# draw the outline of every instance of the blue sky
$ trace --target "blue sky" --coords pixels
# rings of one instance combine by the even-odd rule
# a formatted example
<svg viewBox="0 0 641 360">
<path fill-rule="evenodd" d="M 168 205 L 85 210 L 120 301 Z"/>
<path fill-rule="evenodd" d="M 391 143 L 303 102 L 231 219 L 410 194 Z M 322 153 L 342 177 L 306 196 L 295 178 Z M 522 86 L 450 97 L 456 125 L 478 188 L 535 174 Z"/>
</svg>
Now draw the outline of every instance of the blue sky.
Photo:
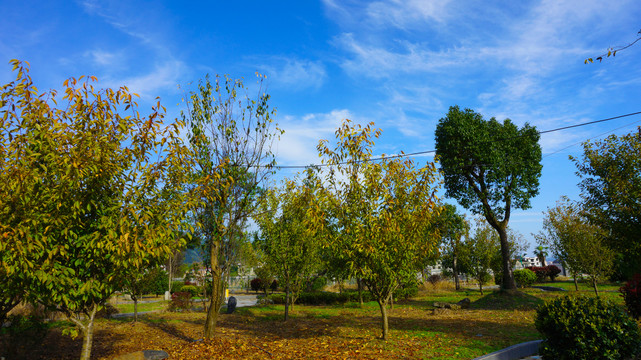
<svg viewBox="0 0 641 360">
<path fill-rule="evenodd" d="M 254 84 L 254 72 L 265 73 L 280 127 L 286 131 L 278 145 L 279 165 L 303 165 L 319 162 L 315 147 L 321 138 L 330 138 L 342 119 L 349 118 L 362 124 L 373 120 L 384 132 L 377 142 L 376 153 L 415 152 L 434 149 L 434 129 L 451 105 L 471 108 L 487 117 L 509 118 L 519 125 L 529 122 L 541 131 L 641 110 L 641 67 L 637 66 L 641 53 L 640 43 L 600 63 L 585 65 L 583 59 L 602 54 L 610 46 L 624 45 L 635 40 L 641 25 L 641 4 L 637 1 L 534 1 L 402 0 L 238 1 L 178 2 L 147 1 L 0 1 L 3 17 L 0 27 L 0 63 L 0 84 L 14 79 L 8 61 L 14 58 L 30 61 L 32 76 L 40 89 L 57 88 L 69 76 L 96 75 L 104 87 L 126 86 L 141 95 L 141 109 L 148 109 L 156 96 L 160 96 L 169 116 L 176 117 L 184 107 L 180 100 L 192 84 L 208 74 L 228 74 Z M 578 200 L 576 168 L 567 155 L 581 155 L 581 141 L 633 131 L 641 122 L 638 116 L 544 135 L 540 138 L 544 156 L 540 195 L 533 200 L 533 208 L 514 212 L 510 225 L 528 239 L 541 228 L 542 212 L 563 194 Z M 416 158 L 425 162 L 432 157 Z"/>
</svg>

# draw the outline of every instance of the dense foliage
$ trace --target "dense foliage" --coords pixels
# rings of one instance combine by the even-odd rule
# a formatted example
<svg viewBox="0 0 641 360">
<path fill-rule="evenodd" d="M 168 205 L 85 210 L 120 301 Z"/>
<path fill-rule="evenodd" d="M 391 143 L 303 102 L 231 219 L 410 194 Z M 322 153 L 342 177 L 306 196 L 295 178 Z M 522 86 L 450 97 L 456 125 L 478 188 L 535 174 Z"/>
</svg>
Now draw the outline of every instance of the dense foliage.
<svg viewBox="0 0 641 360">
<path fill-rule="evenodd" d="M 570 360 L 607 359 L 611 360 L 631 358 L 641 351 L 641 332 L 636 322 L 626 314 L 615 304 L 598 298 L 578 297 L 570 297 L 566 296 L 546 303 L 538 309 L 535 323 L 537 330 L 545 337 L 540 349 L 540 353 L 545 359 Z"/>
<path fill-rule="evenodd" d="M 18 296 L 64 313 L 75 323 L 85 339 L 81 357 L 87 360 L 90 356 L 93 332 L 93 321 L 99 308 L 131 273 L 145 269 L 167 257 L 184 242 L 177 230 L 183 227 L 189 202 L 185 189 L 189 162 L 188 149 L 183 145 L 180 135 L 182 123 L 164 123 L 164 108 L 157 102 L 146 117 L 140 115 L 134 95 L 127 88 L 99 90 L 94 87 L 95 77 L 65 80 L 61 99 L 54 90 L 40 94 L 28 74 L 29 68 L 13 59 L 13 67 L 17 74 L 16 80 L 0 88 L 0 222 L 0 273 L 4 287 L 11 287 L 14 294 L 1 292 L 2 296 Z"/>
<path fill-rule="evenodd" d="M 625 302 L 626 307 L 629 314 L 636 319 L 641 318 L 641 274 L 638 273 L 622 287 L 620 289 Z"/>
<path fill-rule="evenodd" d="M 544 282 L 548 277 L 550 281 L 554 281 L 557 276 L 562 272 L 557 266 L 553 265 L 546 265 L 548 266 L 535 267 L 537 266 L 526 267 L 526 269 L 531 270 L 536 276 L 536 282 Z"/>
<path fill-rule="evenodd" d="M 584 155 L 580 158 L 572 158 L 577 166 L 577 173 L 582 179 L 580 186 L 584 203 L 590 222 L 606 230 L 608 247 L 615 249 L 618 253 L 616 264 L 616 274 L 619 278 L 627 280 L 635 273 L 641 271 L 641 262 L 637 260 L 641 257 L 641 216 L 641 201 L 641 167 L 641 137 L 636 130 L 628 134 L 619 136 L 611 135 L 603 140 L 584 143 Z"/>
<path fill-rule="evenodd" d="M 498 233 L 500 238 L 504 289 L 516 289 L 513 277 L 507 231 L 512 209 L 527 209 L 531 207 L 530 199 L 538 194 L 539 178 L 541 174 L 541 149 L 538 143 L 539 135 L 535 128 L 527 124 L 520 129 L 508 118 L 502 123 L 493 118 L 486 122 L 480 114 L 470 109 L 461 110 L 458 106 L 452 106 L 444 118 L 440 119 L 435 132 L 436 144 L 436 152 L 441 164 L 447 196 L 458 200 L 461 205 L 476 214 L 483 216 Z"/>
<path fill-rule="evenodd" d="M 599 226 L 594 224 L 583 208 L 582 204 L 570 201 L 567 197 L 562 197 L 554 207 L 548 208 L 543 221 L 543 231 L 536 236 L 538 242 L 549 245 L 557 258 L 567 267 L 574 276 L 575 280 L 582 273 L 587 274 L 591 281 L 595 292 L 598 296 L 597 282 L 611 274 L 614 254 L 607 240 L 607 232 Z"/>
<path fill-rule="evenodd" d="M 526 268 L 526 269 L 515 270 L 514 273 L 515 281 L 517 282 L 517 286 L 521 288 L 526 288 L 532 285 L 537 279 L 537 275 L 530 269 Z"/>
<path fill-rule="evenodd" d="M 439 175 L 434 163 L 429 162 L 420 168 L 411 158 L 388 157 L 376 162 L 371 161 L 374 139 L 380 134 L 380 130 L 372 129 L 372 123 L 366 126 L 354 125 L 347 119 L 336 132 L 336 145 L 332 150 L 325 139 L 317 146 L 324 163 L 331 166 L 326 178 L 327 190 L 322 192 L 325 212 L 316 221 L 321 228 L 331 223 L 336 231 L 329 234 L 325 246 L 330 248 L 351 274 L 362 281 L 379 305 L 381 312 L 382 339 L 388 340 L 388 322 L 387 309 L 395 290 L 404 285 L 414 282 L 426 258 L 437 252 L 438 230 L 433 226 L 440 211 L 436 196 Z"/>
</svg>

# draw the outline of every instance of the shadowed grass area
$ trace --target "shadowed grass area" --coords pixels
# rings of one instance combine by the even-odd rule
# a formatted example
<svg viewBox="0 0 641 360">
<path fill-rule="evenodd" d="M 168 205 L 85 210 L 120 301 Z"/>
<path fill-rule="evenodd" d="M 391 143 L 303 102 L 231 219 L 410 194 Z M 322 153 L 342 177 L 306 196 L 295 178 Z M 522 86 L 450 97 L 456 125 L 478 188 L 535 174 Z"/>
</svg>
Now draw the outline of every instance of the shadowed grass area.
<svg viewBox="0 0 641 360">
<path fill-rule="evenodd" d="M 129 320 L 100 319 L 96 323 L 97 332 L 94 359 L 110 359 L 118 355 L 146 349 L 164 349 L 174 359 L 230 358 L 247 359 L 349 358 L 380 359 L 469 359 L 519 343 L 541 338 L 534 326 L 537 307 L 547 300 L 565 295 L 573 295 L 573 291 L 559 292 L 545 292 L 538 289 L 528 289 L 508 294 L 497 291 L 486 291 L 483 296 L 476 290 L 449 291 L 438 289 L 434 291 L 422 291 L 417 297 L 397 302 L 389 313 L 390 341 L 380 341 L 380 311 L 377 302 L 366 302 L 362 307 L 357 303 L 327 306 L 294 306 L 288 322 L 283 321 L 284 305 L 272 305 L 238 308 L 234 314 L 221 314 L 218 323 L 217 339 L 201 342 L 205 317 L 205 312 L 190 312 L 178 313 L 162 312 L 145 315 L 136 325 Z M 58 359 L 76 359 L 81 340 L 60 335 L 62 329 L 55 326 L 36 348 L 13 343 L 12 348 L 28 351 L 22 358 Z M 434 301 L 455 303 L 465 298 L 472 300 L 470 308 L 434 314 Z M 0 335 L 0 347 L 10 340 L 8 336 Z M 590 292 L 576 294 L 594 296 Z M 616 303 L 623 304 L 619 296 Z M 618 293 L 603 293 L 610 296 Z"/>
</svg>

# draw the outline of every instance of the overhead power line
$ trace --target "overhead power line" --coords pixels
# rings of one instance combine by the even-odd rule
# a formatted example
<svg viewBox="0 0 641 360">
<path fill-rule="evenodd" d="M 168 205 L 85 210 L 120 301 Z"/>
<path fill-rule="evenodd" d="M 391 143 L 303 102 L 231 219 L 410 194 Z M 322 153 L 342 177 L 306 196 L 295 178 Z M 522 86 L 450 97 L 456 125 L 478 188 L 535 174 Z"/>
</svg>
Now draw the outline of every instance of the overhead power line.
<svg viewBox="0 0 641 360">
<path fill-rule="evenodd" d="M 373 162 L 396 158 L 401 158 L 435 153 L 437 150 L 425 150 L 427 151 L 422 151 L 410 153 L 404 153 L 373 158 L 357 161 L 346 161 L 333 164 L 322 164 L 300 165 L 277 165 L 272 167 L 279 169 L 301 169 L 317 167 L 328 167 L 352 163 Z M 602 119 L 567 126 L 536 132 L 539 134 L 545 134 L 579 127 L 586 126 L 609 121 L 641 114 L 641 111 Z M 507 140 L 506 138 L 501 140 Z"/>
</svg>

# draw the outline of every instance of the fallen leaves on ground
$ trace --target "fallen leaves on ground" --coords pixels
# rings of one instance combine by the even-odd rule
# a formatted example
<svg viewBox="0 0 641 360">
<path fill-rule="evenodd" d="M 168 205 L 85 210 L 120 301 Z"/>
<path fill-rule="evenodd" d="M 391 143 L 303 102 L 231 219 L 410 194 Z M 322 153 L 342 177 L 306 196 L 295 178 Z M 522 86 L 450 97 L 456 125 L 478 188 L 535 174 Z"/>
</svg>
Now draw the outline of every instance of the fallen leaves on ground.
<svg viewBox="0 0 641 360">
<path fill-rule="evenodd" d="M 416 302 L 397 305 L 390 313 L 390 341 L 380 341 L 380 315 L 376 306 L 370 304 L 363 309 L 350 307 L 298 306 L 288 322 L 282 320 L 283 308 L 278 306 L 243 308 L 231 315 L 220 314 L 216 339 L 202 340 L 205 312 L 179 313 L 162 313 L 145 315 L 137 324 L 130 319 L 112 320 L 103 319 L 96 321 L 92 359 L 111 359 L 116 356 L 142 350 L 164 350 L 170 354 L 170 359 L 375 359 L 425 358 L 430 359 L 469 359 L 515 343 L 531 340 L 538 337 L 533 325 L 534 310 L 528 309 L 507 310 L 475 309 L 452 311 L 442 315 L 432 315 L 430 306 L 426 303 Z M 52 329 L 39 345 L 20 349 L 22 358 L 50 360 L 79 358 L 82 338 L 73 339 L 61 335 L 60 329 Z"/>
</svg>

